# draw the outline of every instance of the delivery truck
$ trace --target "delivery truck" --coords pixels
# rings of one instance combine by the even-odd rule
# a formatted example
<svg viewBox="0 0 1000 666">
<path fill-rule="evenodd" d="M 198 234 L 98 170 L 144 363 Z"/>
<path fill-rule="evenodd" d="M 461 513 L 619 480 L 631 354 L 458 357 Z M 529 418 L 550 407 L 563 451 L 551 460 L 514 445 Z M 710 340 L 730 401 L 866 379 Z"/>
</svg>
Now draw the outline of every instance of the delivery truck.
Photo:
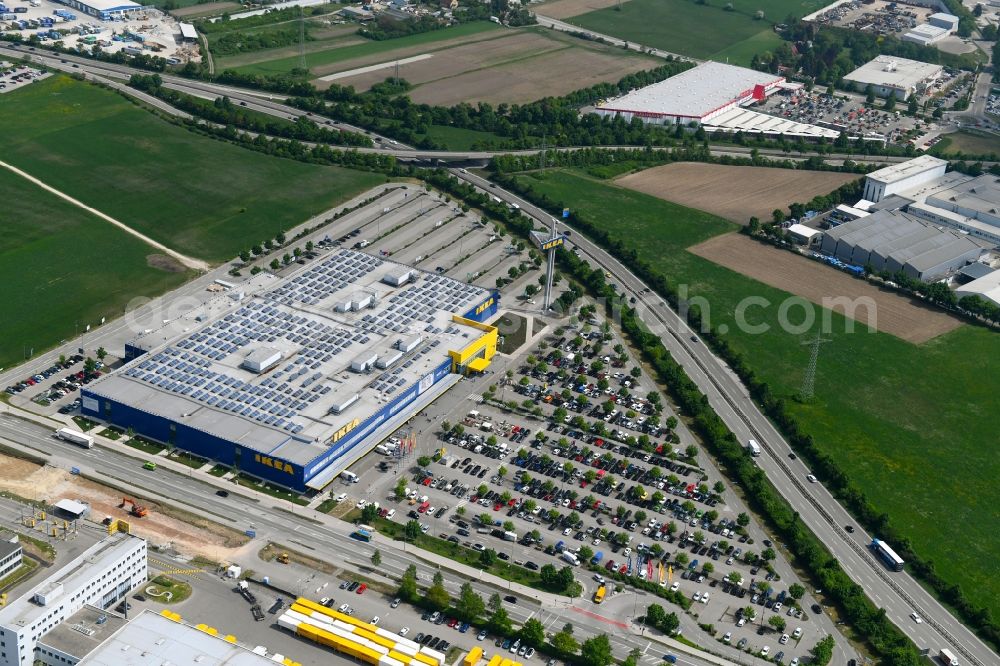
<svg viewBox="0 0 1000 666">
<path fill-rule="evenodd" d="M 69 428 L 62 428 L 54 432 L 55 436 L 63 440 L 85 448 L 93 448 L 94 440 L 92 436 L 83 433 Z"/>
</svg>

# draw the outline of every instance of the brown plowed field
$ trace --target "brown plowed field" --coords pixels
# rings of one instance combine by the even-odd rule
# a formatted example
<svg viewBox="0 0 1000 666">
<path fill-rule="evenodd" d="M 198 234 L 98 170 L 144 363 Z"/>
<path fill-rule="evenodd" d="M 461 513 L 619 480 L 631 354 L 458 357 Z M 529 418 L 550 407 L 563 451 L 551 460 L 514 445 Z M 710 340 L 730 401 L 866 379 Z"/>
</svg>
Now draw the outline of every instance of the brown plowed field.
<svg viewBox="0 0 1000 666">
<path fill-rule="evenodd" d="M 557 96 L 601 82 L 614 82 L 630 73 L 656 67 L 655 59 L 596 44 L 586 44 L 566 37 L 531 31 L 512 31 L 506 34 L 486 33 L 491 37 L 443 49 L 413 49 L 387 53 L 336 63 L 335 71 L 343 71 L 392 60 L 398 57 L 431 53 L 432 57 L 400 66 L 400 76 L 416 86 L 408 95 L 414 102 L 447 106 L 462 102 L 525 103 L 547 96 Z M 363 91 L 392 75 L 392 69 L 383 69 L 332 81 L 340 85 L 349 85 Z M 315 81 L 321 87 L 330 83 Z"/>
<path fill-rule="evenodd" d="M 812 302 L 825 307 L 824 299 L 871 299 L 875 308 L 860 306 L 854 311 L 858 322 L 863 325 L 872 325 L 878 330 L 918 344 L 955 329 L 963 323 L 957 318 L 925 305 L 919 301 L 877 287 L 833 268 L 783 250 L 776 249 L 739 234 L 731 233 L 718 236 L 690 248 L 691 252 L 763 283 L 805 298 Z M 844 306 L 831 306 L 832 310 L 845 314 Z"/>
<path fill-rule="evenodd" d="M 817 195 L 826 194 L 860 176 L 833 172 L 792 170 L 788 169 L 721 165 L 680 162 L 652 168 L 616 179 L 618 185 L 687 206 L 712 213 L 744 225 L 752 215 L 767 221 L 775 209 L 787 210 L 788 205 L 795 202 L 805 203 Z"/>
<path fill-rule="evenodd" d="M 537 6 L 536 13 L 549 17 L 557 19 L 563 19 L 576 16 L 596 10 L 608 8 L 617 5 L 619 1 L 628 1 L 626 0 L 556 0 Z"/>
</svg>

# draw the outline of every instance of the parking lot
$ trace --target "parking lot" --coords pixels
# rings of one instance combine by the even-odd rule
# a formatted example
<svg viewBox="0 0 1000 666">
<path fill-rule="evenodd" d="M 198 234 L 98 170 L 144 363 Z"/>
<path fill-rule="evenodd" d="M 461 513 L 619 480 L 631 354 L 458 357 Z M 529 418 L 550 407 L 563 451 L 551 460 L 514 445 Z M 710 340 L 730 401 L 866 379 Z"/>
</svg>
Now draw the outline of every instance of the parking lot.
<svg viewBox="0 0 1000 666">
<path fill-rule="evenodd" d="M 812 92 L 802 90 L 794 93 L 773 95 L 754 109 L 763 112 L 797 121 L 847 132 L 849 136 L 864 136 L 896 143 L 906 141 L 929 128 L 927 124 L 905 114 L 907 102 L 898 101 L 896 111 L 883 111 L 884 99 L 879 99 L 873 104 L 867 104 L 865 95 L 839 91 L 832 97 L 817 89 Z"/>
<path fill-rule="evenodd" d="M 7 62 L 0 62 L 0 93 L 10 92 L 33 82 L 41 80 L 51 75 L 50 73 L 35 69 L 25 65 L 19 65 L 15 66 L 11 63 Z"/>
<path fill-rule="evenodd" d="M 507 372 L 497 371 L 494 391 L 459 402 L 454 408 L 429 418 L 446 427 L 405 457 L 383 456 L 357 466 L 364 494 L 359 498 L 353 487 L 335 489 L 358 507 L 377 500 L 384 516 L 399 523 L 416 520 L 423 531 L 537 573 L 544 565 L 581 567 L 575 577 L 584 589 L 575 604 L 620 620 L 631 617 L 629 585 L 608 584 L 612 588 L 599 610 L 590 599 L 611 571 L 642 577 L 685 594 L 694 601 L 690 611 L 701 622 L 716 625 L 716 640 L 755 654 L 767 647 L 769 656 L 790 664 L 830 630 L 829 622 L 816 622 L 808 593 L 796 601 L 788 592 L 793 576 L 778 547 L 759 530 L 709 461 L 703 461 L 690 433 L 670 410 L 641 369 L 635 377 L 633 357 L 614 330 L 598 319 L 550 329 L 506 364 Z M 399 475 L 406 475 L 407 498 L 397 503 L 392 494 Z M 537 408 L 542 418 L 527 414 Z M 743 609 L 754 608 L 753 618 Z"/>
</svg>

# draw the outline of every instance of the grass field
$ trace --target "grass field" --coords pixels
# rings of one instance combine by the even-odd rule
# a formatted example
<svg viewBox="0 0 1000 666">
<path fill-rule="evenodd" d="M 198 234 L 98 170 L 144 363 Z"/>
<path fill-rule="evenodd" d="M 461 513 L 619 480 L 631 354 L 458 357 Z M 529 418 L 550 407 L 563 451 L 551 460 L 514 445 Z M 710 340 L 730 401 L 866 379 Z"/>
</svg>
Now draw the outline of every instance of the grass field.
<svg viewBox="0 0 1000 666">
<path fill-rule="evenodd" d="M 433 47 L 437 43 L 501 29 L 495 24 L 483 21 L 467 23 L 444 29 L 381 41 L 365 41 L 365 43 L 342 46 L 337 43 L 350 38 L 345 36 L 330 41 L 330 48 L 323 48 L 323 41 L 310 42 L 308 46 L 311 51 L 305 54 L 306 66 L 313 70 L 351 59 L 364 57 L 402 48 L 417 46 Z M 296 46 L 296 54 L 275 59 L 266 50 L 236 58 L 223 58 L 216 64 L 219 69 L 234 68 L 244 73 L 267 74 L 278 74 L 287 73 L 300 65 Z M 245 62 L 251 59 L 255 62 Z"/>
<path fill-rule="evenodd" d="M 572 24 L 623 39 L 698 58 L 711 59 L 746 65 L 754 53 L 772 48 L 779 42 L 771 26 L 784 20 L 790 14 L 801 16 L 821 7 L 824 3 L 820 0 L 762 0 L 752 3 L 734 2 L 735 11 L 724 11 L 722 0 L 713 0 L 701 6 L 689 0 L 629 0 L 618 9 L 614 7 L 598 10 L 567 19 Z M 764 10 L 765 20 L 755 20 L 753 16 L 757 10 Z"/>
<path fill-rule="evenodd" d="M 115 93 L 59 75 L 3 97 L 7 131 L 0 136 L 0 152 L 4 159 L 50 185 L 106 213 L 178 251 L 215 262 L 225 261 L 245 248 L 288 229 L 382 181 L 381 175 L 309 164 L 271 157 L 197 135 L 167 122 L 133 105 Z M 161 276 L 159 283 L 136 279 L 122 280 L 132 295 L 158 293 L 181 280 L 176 276 L 166 283 Z M 93 247 L 102 256 L 84 264 L 107 263 L 128 243 L 111 241 Z M 65 240 L 46 239 L 40 242 L 62 243 L 80 252 L 80 238 L 62 236 Z M 5 270 L 17 272 L 17 263 L 4 262 Z M 103 298 L 107 301 L 108 288 L 99 277 Z"/>
<path fill-rule="evenodd" d="M 973 602 L 1000 613 L 1000 584 L 990 563 L 1000 558 L 1000 544 L 993 517 L 1000 499 L 1000 462 L 987 442 L 996 441 L 996 396 L 1000 394 L 1000 336 L 984 329 L 966 325 L 918 346 L 882 333 L 845 333 L 844 317 L 830 312 L 831 329 L 819 355 L 815 400 L 808 405 L 795 402 L 810 351 L 800 344 L 814 333 L 789 334 L 777 325 L 778 304 L 790 295 L 686 252 L 685 248 L 736 226 L 713 216 L 563 170 L 544 174 L 521 176 L 523 182 L 597 221 L 671 278 L 710 302 L 712 327 L 727 326 L 731 343 L 779 395 L 788 396 L 792 411 L 822 449 L 832 456 L 881 511 L 885 511 L 924 557 L 933 560 L 940 576 L 959 585 Z M 770 330 L 757 336 L 739 331 L 733 313 L 740 299 L 752 295 L 763 296 L 774 305 L 747 310 L 748 322 L 769 324 Z M 801 322 L 801 315 L 791 314 L 792 322 Z"/>
<path fill-rule="evenodd" d="M 108 223 L 67 203 L 5 169 L 0 169 L 0 189 L 4 194 L 4 203 L 0 210 L 0 292 L 4 306 L 4 315 L 0 320 L 0 367 L 7 367 L 22 360 L 33 348 L 35 355 L 84 330 L 87 324 L 98 324 L 101 318 L 120 315 L 125 305 L 134 297 L 153 296 L 179 286 L 189 275 L 156 269 L 147 264 L 147 258 L 153 251 L 145 244 Z M 18 94 L 5 95 L 5 103 Z"/>
<path fill-rule="evenodd" d="M 1000 136 L 990 133 L 971 129 L 945 135 L 929 152 L 935 155 L 944 156 L 951 156 L 960 153 L 976 156 L 995 156 L 1000 155 Z"/>
</svg>

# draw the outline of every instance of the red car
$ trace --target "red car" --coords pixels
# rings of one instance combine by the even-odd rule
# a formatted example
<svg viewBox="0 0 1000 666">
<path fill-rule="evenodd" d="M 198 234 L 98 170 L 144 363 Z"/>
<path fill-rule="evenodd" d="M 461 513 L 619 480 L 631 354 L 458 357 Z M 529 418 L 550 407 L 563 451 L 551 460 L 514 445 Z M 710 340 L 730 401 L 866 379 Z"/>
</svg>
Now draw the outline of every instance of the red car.
<svg viewBox="0 0 1000 666">
<path fill-rule="evenodd" d="M 458 624 L 458 620 L 454 618 L 450 618 L 447 623 L 448 628 L 455 628 Z"/>
<path fill-rule="evenodd" d="M 366 590 L 368 586 L 364 583 L 363 583 L 357 588 L 356 593 L 359 595 L 363 594 Z"/>
</svg>

